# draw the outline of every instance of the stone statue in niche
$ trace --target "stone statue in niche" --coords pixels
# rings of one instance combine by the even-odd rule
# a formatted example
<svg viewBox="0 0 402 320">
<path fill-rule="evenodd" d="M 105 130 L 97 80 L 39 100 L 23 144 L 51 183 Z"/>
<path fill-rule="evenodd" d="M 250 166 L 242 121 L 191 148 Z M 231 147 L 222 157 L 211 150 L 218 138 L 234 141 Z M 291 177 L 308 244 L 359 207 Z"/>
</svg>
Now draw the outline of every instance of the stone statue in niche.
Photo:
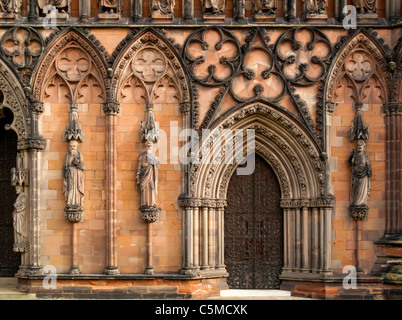
<svg viewBox="0 0 402 320">
<path fill-rule="evenodd" d="M 224 20 L 225 14 L 225 0 L 201 0 L 201 5 L 203 9 L 203 19 L 211 21 L 211 22 L 220 21 Z"/>
<path fill-rule="evenodd" d="M 56 10 L 56 17 L 58 21 L 66 21 L 71 15 L 71 0 L 37 0 L 39 9 L 41 14 L 46 15 L 51 13 L 50 8 L 44 8 L 47 6 L 54 6 Z"/>
<path fill-rule="evenodd" d="M 159 165 L 159 161 L 154 152 L 153 147 L 153 141 L 146 141 L 146 146 L 147 150 L 145 152 L 141 153 L 138 159 L 137 171 L 136 172 L 137 183 L 140 187 L 140 210 L 142 213 L 143 220 L 149 220 L 149 222 L 154 222 L 150 220 L 155 219 L 154 221 L 156 221 L 159 209 L 157 206 L 157 191 L 158 181 Z"/>
<path fill-rule="evenodd" d="M 365 149 L 366 144 L 364 140 L 357 140 L 357 150 L 353 150 L 350 156 L 348 161 L 352 168 L 351 198 L 350 212 L 355 220 L 367 220 L 368 208 L 367 204 L 370 194 L 370 179 L 372 175 L 372 170 L 367 151 Z"/>
<path fill-rule="evenodd" d="M 170 19 L 170 20 L 174 18 L 174 9 L 175 1 L 173 0 L 152 0 L 151 3 L 151 16 L 153 20 L 160 20 L 158 19 L 165 20 Z"/>
<path fill-rule="evenodd" d="M 4 15 L 4 13 L 9 14 L 18 14 L 20 13 L 20 9 L 22 4 L 22 0 L 0 0 L 0 10 Z"/>
<path fill-rule="evenodd" d="M 305 9 L 307 14 L 319 14 L 326 13 L 326 9 L 328 5 L 327 0 L 306 0 L 305 3 Z"/>
<path fill-rule="evenodd" d="M 325 22 L 328 17 L 326 9 L 327 11 L 328 4 L 327 0 L 305 0 L 304 3 L 304 13 L 306 20 L 310 20 L 320 22 Z"/>
<path fill-rule="evenodd" d="M 121 15 L 121 0 L 98 0 L 99 10 L 98 19 L 103 20 L 116 20 L 120 19 Z"/>
<path fill-rule="evenodd" d="M 70 150 L 65 157 L 64 163 L 62 171 L 63 177 L 63 192 L 66 202 L 65 212 L 68 219 L 74 222 L 82 221 L 83 204 L 84 200 L 84 174 L 85 166 L 83 158 L 81 154 L 78 150 L 78 142 L 75 140 L 70 140 L 69 145 Z"/>
<path fill-rule="evenodd" d="M 14 204 L 13 218 L 14 236 L 14 242 L 13 251 L 18 252 L 25 252 L 28 246 L 26 224 L 26 205 L 27 197 L 23 190 L 23 186 L 19 185 L 16 185 L 16 192 L 18 196 Z"/>
<path fill-rule="evenodd" d="M 358 13 L 377 13 L 376 0 L 353 0 L 353 4 L 356 8 Z"/>
<path fill-rule="evenodd" d="M 285 15 L 285 19 L 289 21 L 293 21 L 296 17 L 296 0 L 284 0 L 284 7 Z"/>
<path fill-rule="evenodd" d="M 277 5 L 277 0 L 255 0 L 253 1 L 254 19 L 257 21 L 263 21 L 261 22 L 270 21 L 275 21 L 275 16 L 278 4 Z"/>
</svg>

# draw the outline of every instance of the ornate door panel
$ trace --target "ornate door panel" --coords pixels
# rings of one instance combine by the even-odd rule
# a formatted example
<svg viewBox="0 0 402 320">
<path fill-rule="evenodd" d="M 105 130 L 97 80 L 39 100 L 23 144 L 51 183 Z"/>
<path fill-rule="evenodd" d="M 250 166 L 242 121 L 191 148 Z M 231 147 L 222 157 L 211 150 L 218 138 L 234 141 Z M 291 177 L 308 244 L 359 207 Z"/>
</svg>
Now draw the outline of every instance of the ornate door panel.
<svg viewBox="0 0 402 320">
<path fill-rule="evenodd" d="M 6 277 L 13 276 L 18 270 L 20 263 L 20 254 L 13 251 L 14 236 L 13 221 L 13 205 L 17 197 L 15 188 L 11 186 L 11 169 L 16 166 L 17 140 L 15 132 L 11 130 L 5 130 L 4 125 L 12 123 L 12 112 L 5 108 L 4 109 L 5 118 L 0 113 L 0 198 L 0 277 Z"/>
<path fill-rule="evenodd" d="M 230 288 L 263 288 L 268 289 L 279 288 L 280 282 L 279 277 L 283 264 L 283 218 L 280 206 L 280 188 L 274 172 L 266 162 L 260 157 L 256 155 L 255 170 L 252 175 L 244 176 L 233 175 L 230 181 L 227 194 L 227 201 L 228 205 L 225 211 L 225 262 L 229 274 L 228 283 Z"/>
</svg>

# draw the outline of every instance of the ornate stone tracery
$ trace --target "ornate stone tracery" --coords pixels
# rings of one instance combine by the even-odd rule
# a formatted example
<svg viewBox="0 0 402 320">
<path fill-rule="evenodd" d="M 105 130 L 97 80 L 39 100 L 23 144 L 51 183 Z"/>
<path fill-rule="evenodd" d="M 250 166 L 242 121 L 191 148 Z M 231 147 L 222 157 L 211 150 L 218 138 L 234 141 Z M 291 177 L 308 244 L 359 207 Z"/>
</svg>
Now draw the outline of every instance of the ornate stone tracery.
<svg viewBox="0 0 402 320">
<path fill-rule="evenodd" d="M 174 52 L 164 40 L 162 36 L 153 31 L 149 30 L 143 32 L 125 46 L 119 54 L 114 67 L 115 72 L 111 82 L 111 90 L 115 95 L 116 101 L 123 101 L 130 93 L 130 102 L 134 89 L 139 90 L 140 94 L 136 93 L 135 98 L 137 103 L 161 103 L 166 102 L 168 97 L 176 99 L 177 103 L 189 101 L 190 94 L 185 72 L 184 72 L 180 62 Z M 162 87 L 164 94 L 162 95 L 160 90 Z"/>
</svg>

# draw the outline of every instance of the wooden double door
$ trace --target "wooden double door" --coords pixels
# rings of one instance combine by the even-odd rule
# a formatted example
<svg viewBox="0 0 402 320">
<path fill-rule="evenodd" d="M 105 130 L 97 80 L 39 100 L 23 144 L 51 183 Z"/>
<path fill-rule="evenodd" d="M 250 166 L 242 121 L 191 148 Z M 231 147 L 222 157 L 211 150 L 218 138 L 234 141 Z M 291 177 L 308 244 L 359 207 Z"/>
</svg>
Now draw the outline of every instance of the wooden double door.
<svg viewBox="0 0 402 320">
<path fill-rule="evenodd" d="M 230 288 L 259 289 L 277 289 L 280 285 L 279 277 L 283 266 L 283 217 L 280 205 L 280 187 L 274 171 L 260 156 L 255 155 L 255 172 L 250 175 L 238 175 L 234 173 L 229 183 L 227 194 L 227 206 L 225 210 L 224 232 L 225 246 L 225 264 L 229 273 L 228 284 Z"/>
</svg>

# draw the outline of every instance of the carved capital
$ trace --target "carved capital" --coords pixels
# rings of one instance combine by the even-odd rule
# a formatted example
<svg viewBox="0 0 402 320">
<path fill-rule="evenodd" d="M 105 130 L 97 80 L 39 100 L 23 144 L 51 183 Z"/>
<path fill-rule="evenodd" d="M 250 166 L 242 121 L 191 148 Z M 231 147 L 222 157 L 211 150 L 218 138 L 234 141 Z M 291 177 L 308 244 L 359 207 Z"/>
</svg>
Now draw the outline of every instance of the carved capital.
<svg viewBox="0 0 402 320">
<path fill-rule="evenodd" d="M 188 115 L 191 109 L 191 105 L 190 102 L 184 102 L 180 104 L 180 111 L 182 114 L 183 115 Z"/>
<path fill-rule="evenodd" d="M 120 111 L 120 103 L 115 101 L 108 101 L 102 104 L 104 109 L 103 110 L 106 115 L 117 115 Z"/>
<path fill-rule="evenodd" d="M 195 207 L 200 207 L 201 205 L 201 199 L 195 198 L 187 198 L 183 197 L 178 199 L 178 204 L 179 202 L 180 207 L 184 208 Z"/>
<path fill-rule="evenodd" d="M 35 138 L 22 139 L 17 142 L 17 149 L 20 150 L 35 150 L 39 151 L 44 149 L 45 147 L 45 139 L 44 139 L 41 137 L 33 137 Z"/>
<path fill-rule="evenodd" d="M 33 113 L 40 114 L 44 112 L 44 103 L 40 101 L 38 101 L 34 100 L 36 101 L 31 101 L 29 102 L 29 106 Z"/>
<path fill-rule="evenodd" d="M 327 101 L 325 105 L 326 111 L 329 113 L 333 113 L 335 109 L 335 102 L 329 101 Z"/>
<path fill-rule="evenodd" d="M 351 215 L 354 221 L 363 221 L 367 220 L 368 216 L 368 213 L 369 209 L 367 205 L 361 205 L 359 206 L 351 205 L 349 209 Z"/>
<path fill-rule="evenodd" d="M 398 115 L 402 114 L 402 102 L 390 102 L 383 105 L 383 111 L 385 115 Z"/>
</svg>

